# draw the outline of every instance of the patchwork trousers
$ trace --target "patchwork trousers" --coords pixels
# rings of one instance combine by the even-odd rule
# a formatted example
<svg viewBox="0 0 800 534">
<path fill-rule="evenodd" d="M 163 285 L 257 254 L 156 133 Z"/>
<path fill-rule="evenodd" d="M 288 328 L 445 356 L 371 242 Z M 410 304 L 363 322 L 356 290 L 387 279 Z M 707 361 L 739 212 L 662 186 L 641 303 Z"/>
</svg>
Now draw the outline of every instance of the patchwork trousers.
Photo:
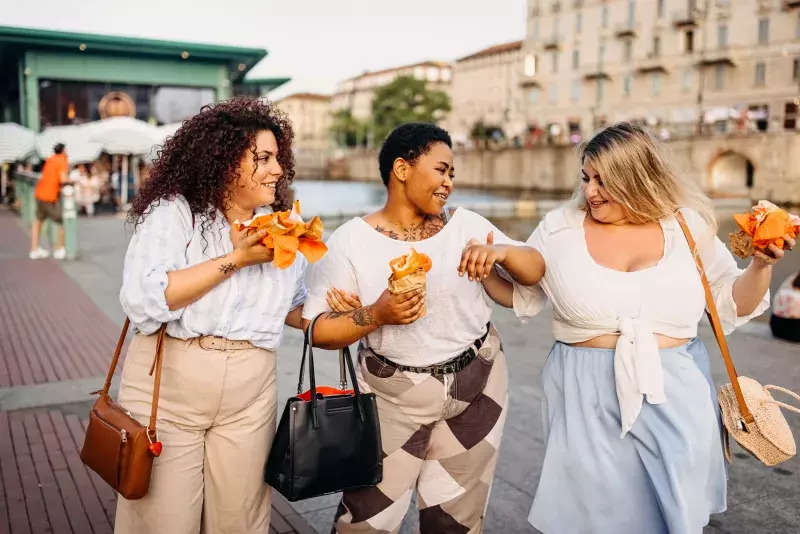
<svg viewBox="0 0 800 534">
<path fill-rule="evenodd" d="M 336 514 L 334 530 L 341 534 L 360 533 L 396 533 L 399 529 L 416 489 L 418 498 L 420 530 L 422 534 L 480 533 L 482 529 L 508 407 L 508 373 L 500 339 L 495 329 L 491 326 L 489 334 L 473 360 L 459 372 L 440 376 L 402 371 L 384 363 L 369 349 L 360 350 L 357 376 L 362 390 L 374 392 L 377 398 L 384 455 L 383 480 L 379 485 L 345 492 Z"/>
</svg>

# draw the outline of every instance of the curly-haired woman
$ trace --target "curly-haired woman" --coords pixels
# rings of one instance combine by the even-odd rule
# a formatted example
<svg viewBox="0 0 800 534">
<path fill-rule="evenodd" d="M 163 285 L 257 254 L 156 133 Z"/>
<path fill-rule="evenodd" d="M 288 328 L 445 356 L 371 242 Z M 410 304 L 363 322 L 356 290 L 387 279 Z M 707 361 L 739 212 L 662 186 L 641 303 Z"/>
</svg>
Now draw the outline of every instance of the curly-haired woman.
<svg viewBox="0 0 800 534">
<path fill-rule="evenodd" d="M 257 99 L 239 97 L 203 108 L 166 141 L 147 180 L 133 202 L 128 219 L 135 229 L 125 260 L 120 300 L 137 333 L 128 350 L 119 391 L 119 403 L 143 424 L 149 417 L 153 386 L 149 371 L 155 352 L 155 333 L 162 324 L 167 324 L 157 429 L 164 453 L 154 462 L 149 494 L 141 500 L 118 499 L 116 533 L 188 533 L 209 532 L 265 533 L 268 529 L 270 505 L 268 487 L 262 482 L 262 470 L 274 433 L 276 410 L 276 349 L 280 343 L 284 324 L 301 327 L 300 309 L 307 293 L 303 279 L 305 263 L 300 255 L 292 266 L 281 271 L 270 264 L 273 252 L 257 242 L 264 236 L 243 237 L 231 225 L 237 219 L 244 221 L 270 209 L 288 209 L 288 189 L 294 174 L 291 146 L 293 131 L 285 117 L 269 104 Z"/>
</svg>

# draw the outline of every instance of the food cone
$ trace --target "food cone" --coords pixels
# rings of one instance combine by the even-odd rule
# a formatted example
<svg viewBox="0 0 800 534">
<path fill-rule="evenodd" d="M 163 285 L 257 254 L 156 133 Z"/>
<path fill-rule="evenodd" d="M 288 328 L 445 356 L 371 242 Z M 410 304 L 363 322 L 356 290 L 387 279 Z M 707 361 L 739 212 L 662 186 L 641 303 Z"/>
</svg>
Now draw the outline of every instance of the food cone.
<svg viewBox="0 0 800 534">
<path fill-rule="evenodd" d="M 419 269 L 416 273 L 405 276 L 396 281 L 393 276 L 393 275 L 389 277 L 388 284 L 389 291 L 393 294 L 400 294 L 422 288 L 422 296 L 425 296 L 427 279 L 427 274 L 423 269 Z M 423 306 L 421 317 L 426 315 L 425 303 Z"/>
</svg>

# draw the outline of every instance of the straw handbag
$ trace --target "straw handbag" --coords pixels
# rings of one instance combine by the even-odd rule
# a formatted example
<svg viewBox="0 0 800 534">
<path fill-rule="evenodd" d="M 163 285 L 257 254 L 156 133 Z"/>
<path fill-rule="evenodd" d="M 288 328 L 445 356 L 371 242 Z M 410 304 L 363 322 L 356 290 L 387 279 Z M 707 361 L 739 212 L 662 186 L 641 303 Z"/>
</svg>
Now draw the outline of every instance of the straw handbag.
<svg viewBox="0 0 800 534">
<path fill-rule="evenodd" d="M 782 407 L 800 414 L 800 409 L 775 400 L 771 396 L 769 390 L 780 391 L 800 401 L 800 395 L 783 388 L 772 385 L 761 386 L 757 381 L 747 377 L 737 375 L 721 325 L 717 310 L 705 272 L 694 241 L 682 215 L 678 212 L 676 216 L 689 244 L 704 286 L 708 317 L 725 363 L 731 382 L 720 387 L 717 394 L 721 409 L 724 427 L 723 435 L 725 459 L 731 463 L 729 435 L 733 437 L 739 445 L 768 466 L 774 466 L 793 457 L 796 453 L 796 445 L 790 428 L 781 411 Z"/>
</svg>

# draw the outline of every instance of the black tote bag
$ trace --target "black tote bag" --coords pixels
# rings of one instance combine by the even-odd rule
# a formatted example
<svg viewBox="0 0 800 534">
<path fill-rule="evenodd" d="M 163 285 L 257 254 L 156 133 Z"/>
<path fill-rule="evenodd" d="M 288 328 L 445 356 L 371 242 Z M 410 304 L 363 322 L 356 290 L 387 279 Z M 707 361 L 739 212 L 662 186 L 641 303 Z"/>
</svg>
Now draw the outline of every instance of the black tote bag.
<svg viewBox="0 0 800 534">
<path fill-rule="evenodd" d="M 274 488 L 288 500 L 292 502 L 355 488 L 376 485 L 381 482 L 383 469 L 381 439 L 377 405 L 374 393 L 360 393 L 353 363 L 348 347 L 340 351 L 340 388 L 316 386 L 313 351 L 313 329 L 316 322 L 316 317 L 306 331 L 297 395 L 288 400 L 278 426 L 265 468 L 265 482 Z M 306 353 L 308 353 L 310 390 L 302 393 Z M 345 367 L 349 373 L 353 389 L 345 390 L 347 383 Z"/>
</svg>

